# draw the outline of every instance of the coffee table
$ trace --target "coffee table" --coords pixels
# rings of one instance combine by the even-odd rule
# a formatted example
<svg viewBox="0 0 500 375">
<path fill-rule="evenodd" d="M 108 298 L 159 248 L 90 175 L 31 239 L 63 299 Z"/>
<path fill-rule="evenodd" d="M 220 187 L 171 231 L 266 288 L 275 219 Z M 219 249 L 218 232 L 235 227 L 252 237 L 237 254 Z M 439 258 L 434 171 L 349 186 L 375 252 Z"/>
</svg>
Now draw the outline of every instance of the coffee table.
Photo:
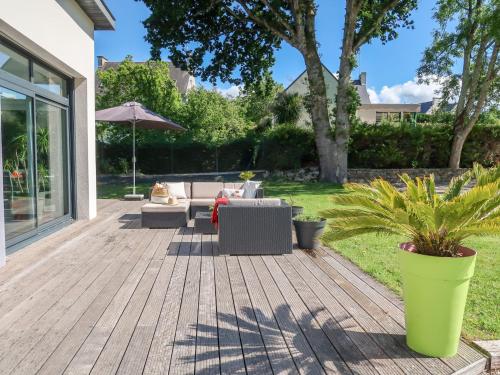
<svg viewBox="0 0 500 375">
<path fill-rule="evenodd" d="M 217 234 L 217 231 L 214 225 L 211 221 L 211 212 L 205 211 L 199 211 L 195 213 L 194 226 L 194 232 L 196 233 L 211 234 Z"/>
</svg>

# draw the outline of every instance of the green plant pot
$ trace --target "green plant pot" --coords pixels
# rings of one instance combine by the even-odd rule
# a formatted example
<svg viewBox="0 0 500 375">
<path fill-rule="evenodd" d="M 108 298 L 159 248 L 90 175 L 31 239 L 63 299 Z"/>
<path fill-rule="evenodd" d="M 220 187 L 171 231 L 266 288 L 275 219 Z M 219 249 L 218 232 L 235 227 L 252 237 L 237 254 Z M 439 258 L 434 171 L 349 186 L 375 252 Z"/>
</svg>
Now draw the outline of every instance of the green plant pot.
<svg viewBox="0 0 500 375">
<path fill-rule="evenodd" d="M 460 338 L 463 317 L 470 279 L 473 275 L 476 258 L 476 251 L 462 247 L 463 257 L 438 257 L 418 254 L 411 251 L 413 244 L 406 243 L 399 246 L 404 250 L 398 251 L 403 284 L 403 294 L 405 305 L 405 316 L 407 335 L 406 340 L 409 347 L 419 353 L 434 357 L 449 357 L 456 354 Z"/>
</svg>

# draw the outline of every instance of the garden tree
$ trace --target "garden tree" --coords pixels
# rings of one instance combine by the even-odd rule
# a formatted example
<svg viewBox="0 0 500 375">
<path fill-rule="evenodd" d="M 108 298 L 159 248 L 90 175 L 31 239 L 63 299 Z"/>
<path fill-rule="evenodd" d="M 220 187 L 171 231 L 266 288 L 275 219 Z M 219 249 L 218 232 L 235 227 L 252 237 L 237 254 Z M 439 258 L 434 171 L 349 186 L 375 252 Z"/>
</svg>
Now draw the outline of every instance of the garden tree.
<svg viewBox="0 0 500 375">
<path fill-rule="evenodd" d="M 209 91 L 203 88 L 199 88 L 188 92 L 186 102 L 183 106 L 180 115 L 181 121 L 183 125 L 188 131 L 186 135 L 190 139 L 204 144 L 214 149 L 216 165 L 216 169 L 218 172 L 218 148 L 222 145 L 245 136 L 252 127 L 251 123 L 246 120 L 242 108 L 238 105 L 237 101 L 226 98 L 216 91 Z"/>
<path fill-rule="evenodd" d="M 414 24 L 409 18 L 412 10 L 416 8 L 417 0 L 346 0 L 346 6 L 339 72 L 339 81 L 337 91 L 335 115 L 335 122 L 336 168 L 336 181 L 342 183 L 347 182 L 347 163 L 350 126 L 357 107 L 357 93 L 351 82 L 351 74 L 356 65 L 356 58 L 361 47 L 375 39 L 380 39 L 383 44 L 396 38 L 398 34 L 396 30 L 401 27 L 411 28 Z"/>
<path fill-rule="evenodd" d="M 300 118 L 301 113 L 304 107 L 303 98 L 299 94 L 295 93 L 289 94 L 285 92 L 280 92 L 282 93 L 278 94 L 273 105 L 272 110 L 274 114 L 276 122 L 279 124 L 289 124 L 296 125 Z"/>
<path fill-rule="evenodd" d="M 98 70 L 97 77 L 99 83 L 96 95 L 96 109 L 102 109 L 112 107 L 131 101 L 140 102 L 151 110 L 174 120 L 178 120 L 178 114 L 182 101 L 174 81 L 170 77 L 168 63 L 159 61 L 148 61 L 144 63 L 134 63 L 131 56 L 127 56 L 124 61 L 116 67 L 104 70 Z M 115 141 L 119 141 L 130 136 L 130 130 L 119 126 L 98 126 L 98 138 L 105 136 Z M 167 131 L 163 133 L 156 131 L 152 132 L 138 129 L 137 134 L 138 143 L 157 139 L 160 133 L 167 139 L 173 136 L 173 132 Z"/>
<path fill-rule="evenodd" d="M 310 112 L 315 132 L 315 141 L 318 153 L 322 180 L 335 180 L 334 143 L 332 137 L 327 103 L 326 90 L 316 36 L 315 20 L 317 9 L 316 1 L 312 0 L 185 0 L 181 1 L 175 0 L 142 0 L 150 9 L 152 13 L 144 22 L 147 32 L 147 40 L 152 44 L 152 57 L 159 59 L 161 49 L 166 48 L 171 52 L 169 56 L 175 64 L 215 83 L 218 78 L 224 81 L 249 84 L 255 81 L 274 64 L 274 51 L 286 42 L 300 52 L 305 62 L 311 100 Z M 240 73 L 240 79 L 233 74 L 237 68 Z"/>
<path fill-rule="evenodd" d="M 454 132 L 449 162 L 449 168 L 459 169 L 462 149 L 467 137 L 485 109 L 489 107 L 498 107 L 499 102 L 500 86 L 498 54 L 500 42 L 500 15 L 499 2 L 495 0 L 438 0 L 434 17 L 438 24 L 438 28 L 434 33 L 432 45 L 425 50 L 421 66 L 418 71 L 418 75 L 423 82 L 434 80 L 444 83 L 441 91 L 442 103 L 446 104 L 450 101 L 457 100 L 453 125 Z M 461 72 L 456 73 L 454 68 L 461 65 Z"/>
<path fill-rule="evenodd" d="M 264 128 L 272 123 L 272 106 L 279 92 L 283 91 L 283 86 L 274 81 L 272 77 L 269 73 L 266 73 L 262 79 L 251 84 L 243 88 L 240 95 L 237 99 L 238 103 L 243 107 L 245 113 L 245 117 L 250 121 L 254 123 L 260 128 Z"/>
</svg>

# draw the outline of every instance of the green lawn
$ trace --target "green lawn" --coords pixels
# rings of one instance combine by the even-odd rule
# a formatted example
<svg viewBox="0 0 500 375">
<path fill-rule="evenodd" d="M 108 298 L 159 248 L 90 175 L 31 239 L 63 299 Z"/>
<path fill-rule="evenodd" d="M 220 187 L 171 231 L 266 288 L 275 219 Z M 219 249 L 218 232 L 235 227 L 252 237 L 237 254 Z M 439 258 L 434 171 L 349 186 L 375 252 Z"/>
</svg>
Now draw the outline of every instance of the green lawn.
<svg viewBox="0 0 500 375">
<path fill-rule="evenodd" d="M 499 283 L 500 279 L 500 241 L 499 237 L 484 236 L 471 239 L 465 244 L 478 251 L 478 256 L 475 275 L 471 283 L 464 321 L 463 330 L 464 335 L 470 339 L 500 339 L 500 315 L 497 310 L 500 305 Z M 395 236 L 362 235 L 352 239 L 328 243 L 329 247 L 346 257 L 358 265 L 365 271 L 399 294 L 401 293 L 401 282 L 396 255 L 397 245 L 403 238 Z M 305 206 L 305 214 L 314 214 L 333 205 L 328 198 L 331 194 L 344 194 L 343 189 L 337 185 L 318 183 L 299 183 L 265 182 L 265 195 L 286 198 L 293 196 L 294 204 Z M 130 186 L 98 185 L 98 194 L 100 198 L 118 198 L 131 191 Z M 149 184 L 139 184 L 138 192 L 148 193 L 149 189 Z"/>
</svg>

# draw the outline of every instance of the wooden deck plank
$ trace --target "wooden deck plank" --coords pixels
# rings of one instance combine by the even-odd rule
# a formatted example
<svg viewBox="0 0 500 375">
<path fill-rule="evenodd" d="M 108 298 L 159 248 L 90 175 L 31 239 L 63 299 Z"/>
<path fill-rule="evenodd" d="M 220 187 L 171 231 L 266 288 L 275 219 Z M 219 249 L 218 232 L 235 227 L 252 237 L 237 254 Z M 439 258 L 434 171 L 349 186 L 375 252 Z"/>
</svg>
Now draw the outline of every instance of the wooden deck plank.
<svg viewBox="0 0 500 375">
<path fill-rule="evenodd" d="M 195 370 L 197 322 L 198 317 L 199 295 L 200 283 L 201 261 L 201 235 L 197 234 L 192 234 L 191 250 L 184 288 L 181 307 L 176 330 L 170 366 L 169 374 L 193 374 Z"/>
<path fill-rule="evenodd" d="M 402 374 L 403 372 L 394 362 L 376 343 L 363 329 L 358 323 L 343 307 L 330 293 L 328 289 L 320 282 L 317 276 L 319 271 L 313 272 L 302 264 L 295 254 L 286 257 L 293 266 L 327 308 L 339 325 L 339 335 L 346 334 L 377 370 L 381 374 Z"/>
<path fill-rule="evenodd" d="M 94 326 L 102 315 L 125 280 L 137 262 L 137 260 L 144 252 L 146 248 L 144 245 L 142 252 L 137 251 L 138 246 L 133 246 L 141 244 L 137 240 L 148 241 L 152 241 L 152 238 L 148 240 L 146 236 L 142 237 L 136 236 L 136 243 L 131 243 L 135 250 L 130 255 L 122 264 L 119 271 L 106 286 L 99 296 L 95 299 L 85 312 L 75 324 L 43 365 L 39 372 L 41 374 L 51 374 L 62 373 L 69 364 L 81 346 L 92 330 Z"/>
<path fill-rule="evenodd" d="M 197 329 L 196 352 L 196 373 L 205 375 L 220 374 L 220 365 L 218 336 L 217 315 L 216 290 L 214 270 L 213 247 L 211 235 L 206 234 L 202 236 L 202 253 L 199 301 Z"/>
<path fill-rule="evenodd" d="M 253 307 L 254 311 L 272 368 L 274 373 L 281 373 L 294 374 L 298 372 L 285 340 L 279 327 L 274 317 L 273 311 L 269 304 L 266 296 L 249 258 L 244 256 L 238 257 L 241 268 Z"/>
<path fill-rule="evenodd" d="M 301 275 L 287 259 L 282 256 L 276 256 L 275 259 L 278 264 L 290 283 L 299 295 L 311 314 L 318 323 L 325 334 L 329 339 L 331 343 L 339 353 L 342 359 L 347 365 L 353 373 L 376 374 L 377 371 L 367 358 L 363 354 L 346 333 L 331 314 L 328 308 L 314 293 L 311 287 L 303 280 Z"/>
<path fill-rule="evenodd" d="M 219 350 L 221 373 L 225 375 L 239 374 L 245 374 L 246 371 L 235 308 L 233 298 L 225 256 L 219 256 L 214 258 L 216 295 Z M 215 242 L 213 247 L 218 248 Z M 213 241 L 215 236 L 211 236 Z"/>
<path fill-rule="evenodd" d="M 247 373 L 252 374 L 272 373 L 271 366 L 256 318 L 255 314 L 241 271 L 237 257 L 226 257 L 230 281 L 237 318 L 239 331 Z"/>
<path fill-rule="evenodd" d="M 109 232 L 105 233 L 95 241 L 92 244 L 85 252 L 75 251 L 75 253 L 80 253 L 80 258 L 74 261 L 78 263 L 68 268 L 65 272 L 60 271 L 53 279 L 2 316 L 0 320 L 0 337 L 9 336 L 12 338 L 16 335 L 20 336 L 33 325 L 37 324 L 38 320 L 57 303 L 63 299 L 66 303 L 71 304 L 71 299 L 67 298 L 68 291 L 72 290 L 72 295 L 76 298 L 78 294 L 74 287 L 79 287 L 83 291 L 85 287 L 82 283 L 82 274 L 86 272 L 84 283 L 93 277 L 97 277 L 99 273 L 108 262 L 103 262 L 102 259 L 106 259 L 108 253 L 113 251 L 116 247 L 116 238 L 112 231 L 117 229 L 110 225 Z M 12 344 L 6 340 L 0 340 L 0 353 L 3 353 Z"/>
<path fill-rule="evenodd" d="M 403 305 L 398 297 L 347 260 L 327 249 L 316 251 L 314 255 L 300 251 L 284 256 L 218 256 L 217 235 L 194 235 L 192 226 L 175 230 L 140 228 L 140 208 L 143 202 L 99 201 L 99 215 L 95 220 L 75 223 L 7 258 L 7 266 L 0 270 L 0 373 L 31 374 L 89 373 L 102 374 L 159 374 L 163 373 L 202 374 L 292 373 L 317 374 L 328 372 L 366 374 L 458 374 L 477 375 L 484 369 L 487 358 L 461 340 L 458 356 L 443 360 L 419 356 L 405 346 Z"/>
<path fill-rule="evenodd" d="M 263 261 L 261 257 L 251 257 L 251 260 L 259 277 L 261 284 L 266 286 L 264 290 L 272 308 L 278 324 L 296 365 L 301 374 L 323 374 L 325 373 L 307 339 L 302 331 L 293 314 L 290 307 L 277 286 Z"/>
<path fill-rule="evenodd" d="M 165 238 L 167 242 L 162 245 L 168 247 L 167 255 L 164 260 L 150 295 L 123 357 L 118 370 L 118 374 L 137 374 L 142 373 L 157 324 L 160 313 L 175 265 L 180 244 L 179 240 L 181 236 L 174 234 L 175 230 L 170 230 L 170 235 L 166 234 Z"/>
<path fill-rule="evenodd" d="M 3 360 L 0 366 L 4 369 L 15 367 L 17 372 L 22 373 L 29 373 L 28 369 L 30 369 L 34 366 L 41 366 L 46 359 L 64 336 L 74 323 L 85 310 L 86 308 L 101 291 L 114 274 L 120 270 L 121 262 L 106 268 L 87 288 L 78 295 L 70 296 L 71 305 L 63 299 L 56 304 L 47 314 L 27 331 L 15 344 L 17 350 Z M 15 364 L 23 359 L 20 365 Z M 87 283 L 86 279 L 82 279 L 82 282 Z M 76 296 L 77 300 L 73 300 Z"/>
<path fill-rule="evenodd" d="M 72 374 L 88 374 L 94 366 L 96 361 L 101 353 L 123 312 L 149 265 L 156 250 L 156 246 L 146 246 L 146 250 L 143 255 L 136 264 L 116 293 L 104 312 L 96 323 L 92 330 L 66 369 L 65 373 Z M 160 237 L 156 232 L 152 240 L 158 242 Z"/>
<path fill-rule="evenodd" d="M 144 374 L 159 374 L 168 373 L 173 349 L 174 342 L 182 299 L 189 259 L 189 255 L 191 247 L 192 231 L 187 228 L 181 228 L 180 232 L 182 236 L 175 268 L 171 279 L 153 338 L 144 369 Z"/>
<path fill-rule="evenodd" d="M 294 316 L 309 342 L 317 357 L 323 367 L 327 373 L 338 374 L 349 374 L 353 372 L 347 366 L 322 330 L 318 323 L 312 315 L 279 267 L 273 257 L 262 257 L 269 271 L 289 305 Z"/>
<path fill-rule="evenodd" d="M 403 333 L 397 330 L 398 324 L 389 325 L 390 330 L 395 328 L 396 332 L 387 331 L 384 323 L 389 318 L 376 309 L 375 305 L 361 306 L 353 288 L 346 292 L 342 287 L 348 287 L 342 280 L 335 277 L 330 270 L 321 259 L 311 257 L 302 252 L 296 252 L 297 255 L 309 269 L 317 271 L 318 266 L 323 272 L 318 274 L 321 278 L 320 280 L 330 291 L 339 302 L 370 336 L 398 365 L 405 373 L 412 374 L 429 374 L 426 368 L 421 365 L 414 357 L 412 353 L 405 345 L 401 345 L 401 340 Z M 376 317 L 367 312 L 365 308 L 375 313 Z M 352 295 L 348 292 L 355 293 Z"/>
<path fill-rule="evenodd" d="M 136 288 L 121 316 L 107 341 L 94 366 L 91 373 L 98 374 L 115 374 L 119 367 L 130 340 L 134 332 L 139 319 L 144 309 L 153 287 L 155 284 L 159 273 L 162 267 L 164 256 L 168 250 L 168 244 L 170 241 L 170 236 L 166 236 L 161 233 L 159 244 L 155 244 L 156 250 L 142 278 Z"/>
</svg>

